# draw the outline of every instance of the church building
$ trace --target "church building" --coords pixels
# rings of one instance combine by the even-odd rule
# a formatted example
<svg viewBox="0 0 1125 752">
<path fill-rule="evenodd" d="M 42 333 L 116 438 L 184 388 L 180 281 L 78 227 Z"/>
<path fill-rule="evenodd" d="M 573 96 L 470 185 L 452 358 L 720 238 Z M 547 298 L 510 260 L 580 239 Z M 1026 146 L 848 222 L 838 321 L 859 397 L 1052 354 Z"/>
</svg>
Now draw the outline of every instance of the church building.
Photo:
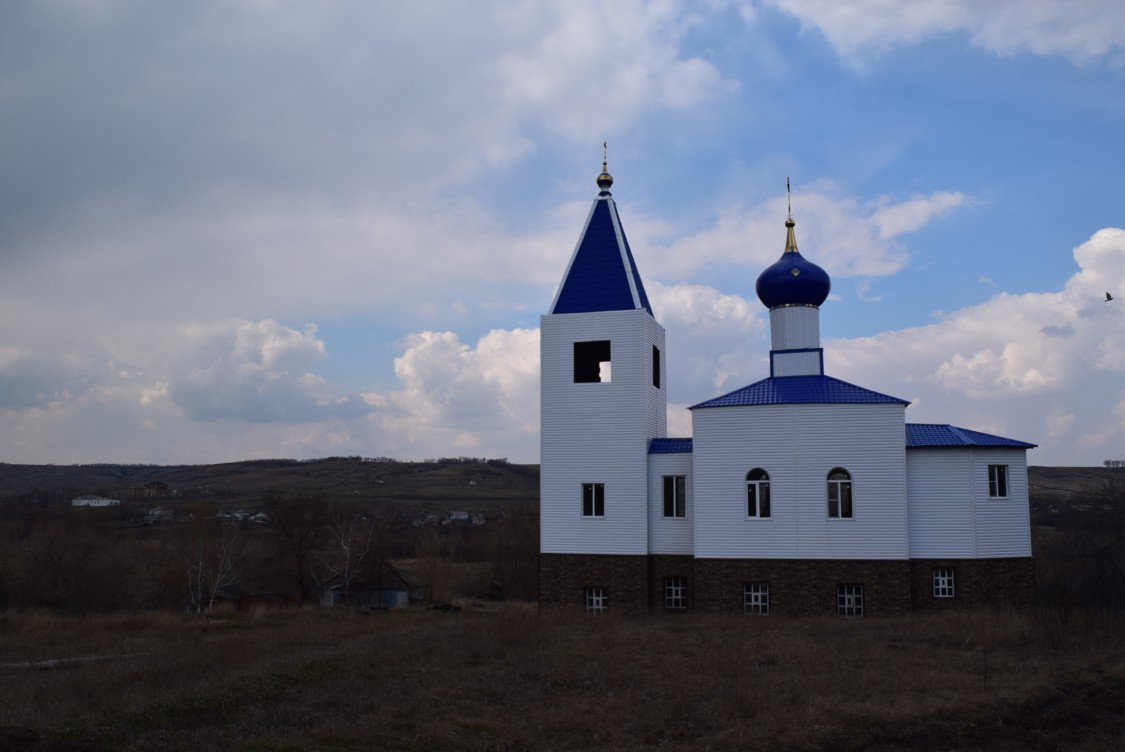
<svg viewBox="0 0 1125 752">
<path fill-rule="evenodd" d="M 656 320 L 612 196 L 612 180 L 604 161 L 598 192 L 549 312 L 541 317 L 541 514 L 540 607 L 605 612 L 741 612 L 757 616 L 832 615 L 859 617 L 954 605 L 1030 603 L 1035 589 L 1029 518 L 1026 452 L 1033 444 L 948 425 L 906 423 L 907 401 L 827 376 L 819 334 L 819 310 L 831 291 L 829 275 L 798 252 L 794 219 L 787 218 L 782 256 L 759 275 L 755 291 L 770 316 L 771 346 L 766 378 L 691 407 L 692 438 L 667 436 L 666 369 L 677 361 L 665 348 L 665 331 Z"/>
</svg>

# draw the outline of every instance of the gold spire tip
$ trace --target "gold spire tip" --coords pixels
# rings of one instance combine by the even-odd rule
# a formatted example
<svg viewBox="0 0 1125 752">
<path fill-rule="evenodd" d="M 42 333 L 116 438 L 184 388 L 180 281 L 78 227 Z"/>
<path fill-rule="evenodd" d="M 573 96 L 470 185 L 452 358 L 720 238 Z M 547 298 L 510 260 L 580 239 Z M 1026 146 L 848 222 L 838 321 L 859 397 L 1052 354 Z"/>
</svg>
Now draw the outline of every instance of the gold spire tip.
<svg viewBox="0 0 1125 752">
<path fill-rule="evenodd" d="M 613 183 L 613 177 L 608 173 L 607 152 L 607 142 L 603 141 L 603 162 L 602 171 L 596 180 L 597 184 L 602 191 L 608 191 Z"/>
</svg>

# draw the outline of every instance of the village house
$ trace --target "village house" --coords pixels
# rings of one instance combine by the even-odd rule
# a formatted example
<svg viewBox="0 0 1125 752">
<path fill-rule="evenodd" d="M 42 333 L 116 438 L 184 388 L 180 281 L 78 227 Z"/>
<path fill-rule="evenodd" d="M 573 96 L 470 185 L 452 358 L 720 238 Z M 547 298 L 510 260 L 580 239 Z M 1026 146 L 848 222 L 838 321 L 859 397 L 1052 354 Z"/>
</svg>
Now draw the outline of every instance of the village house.
<svg viewBox="0 0 1125 752">
<path fill-rule="evenodd" d="M 113 498 L 105 497 L 97 495 L 83 495 L 73 498 L 71 503 L 73 507 L 105 507 L 116 506 L 120 504 L 120 500 Z"/>
<path fill-rule="evenodd" d="M 604 162 L 598 192 L 548 314 L 541 316 L 541 608 L 583 608 L 588 612 L 652 610 L 742 612 L 758 616 L 834 614 L 855 617 L 961 604 L 1026 604 L 1032 599 L 1034 576 L 1029 519 L 1026 451 L 1034 444 L 949 425 L 906 423 L 907 400 L 845 382 L 825 373 L 818 317 L 830 290 L 829 274 L 798 252 L 794 219 L 786 219 L 780 258 L 757 277 L 756 296 L 769 311 L 771 345 L 765 378 L 691 406 L 692 437 L 667 436 L 666 368 L 677 359 L 665 349 L 665 329 L 656 321 L 610 190 L 613 182 Z"/>
</svg>

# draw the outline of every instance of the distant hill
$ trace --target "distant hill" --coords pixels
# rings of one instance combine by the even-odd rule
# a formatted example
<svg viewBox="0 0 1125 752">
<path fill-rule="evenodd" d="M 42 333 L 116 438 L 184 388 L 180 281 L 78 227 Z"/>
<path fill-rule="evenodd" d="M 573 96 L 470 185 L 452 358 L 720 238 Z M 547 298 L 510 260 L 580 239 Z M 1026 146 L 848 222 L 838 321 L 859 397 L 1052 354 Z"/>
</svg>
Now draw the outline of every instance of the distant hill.
<svg viewBox="0 0 1125 752">
<path fill-rule="evenodd" d="M 462 508 L 471 512 L 494 513 L 507 503 L 538 503 L 539 465 L 519 465 L 500 460 L 461 458 L 416 462 L 351 457 L 313 460 L 257 460 L 209 465 L 171 466 L 98 464 L 94 465 L 21 465 L 0 463 L 0 502 L 12 503 L 33 499 L 39 503 L 64 504 L 80 494 L 96 494 L 149 504 L 175 504 L 207 502 L 220 506 L 255 507 L 271 490 L 286 495 L 323 495 L 334 501 L 365 503 L 388 502 L 405 509 L 440 511 Z"/>
</svg>

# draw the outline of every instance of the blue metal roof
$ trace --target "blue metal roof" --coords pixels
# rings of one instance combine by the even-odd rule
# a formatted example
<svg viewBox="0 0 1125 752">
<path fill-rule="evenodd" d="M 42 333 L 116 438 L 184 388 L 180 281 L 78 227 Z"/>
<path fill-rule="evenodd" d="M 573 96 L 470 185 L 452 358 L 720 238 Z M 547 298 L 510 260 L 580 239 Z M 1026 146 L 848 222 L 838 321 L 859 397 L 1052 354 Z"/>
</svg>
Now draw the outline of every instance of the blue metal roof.
<svg viewBox="0 0 1125 752">
<path fill-rule="evenodd" d="M 650 454 L 662 454 L 691 453 L 693 450 L 693 438 L 656 438 L 651 440 L 648 452 Z"/>
<path fill-rule="evenodd" d="M 821 375 L 805 375 L 801 376 L 770 377 L 727 394 L 695 405 L 688 409 L 720 407 L 780 404 L 872 404 L 895 403 L 907 405 L 908 401 L 869 390 L 832 377 Z"/>
<path fill-rule="evenodd" d="M 596 199 L 550 313 L 556 314 L 645 309 L 651 315 L 652 311 L 613 200 L 608 191 L 603 191 Z"/>
<path fill-rule="evenodd" d="M 961 447 L 968 446 L 991 447 L 1033 448 L 1038 445 L 952 426 L 947 424 L 920 424 L 906 423 L 906 447 Z"/>
</svg>

